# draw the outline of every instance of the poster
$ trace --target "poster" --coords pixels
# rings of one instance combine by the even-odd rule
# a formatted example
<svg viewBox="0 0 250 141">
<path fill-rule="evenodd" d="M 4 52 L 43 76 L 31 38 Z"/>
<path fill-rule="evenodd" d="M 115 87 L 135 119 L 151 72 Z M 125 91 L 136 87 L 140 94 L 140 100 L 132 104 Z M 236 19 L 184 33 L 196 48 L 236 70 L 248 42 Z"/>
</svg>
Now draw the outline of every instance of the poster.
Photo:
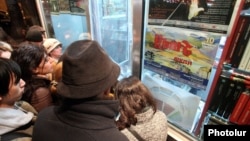
<svg viewBox="0 0 250 141">
<path fill-rule="evenodd" d="M 221 38 L 224 34 L 215 33 L 209 32 L 204 32 L 194 30 L 186 29 L 184 30 L 180 28 L 160 26 L 148 26 L 146 30 L 145 48 L 144 61 L 144 68 L 169 78 L 191 86 L 191 87 L 202 90 L 205 90 L 208 84 L 209 79 L 212 68 L 215 62 L 218 49 Z"/>
<path fill-rule="evenodd" d="M 198 29 L 203 29 L 207 31 L 223 33 L 227 32 L 235 5 L 236 0 L 226 0 L 228 1 L 222 0 L 150 0 L 149 4 L 148 19 L 148 25 L 158 25 L 175 26 L 187 28 Z"/>
</svg>

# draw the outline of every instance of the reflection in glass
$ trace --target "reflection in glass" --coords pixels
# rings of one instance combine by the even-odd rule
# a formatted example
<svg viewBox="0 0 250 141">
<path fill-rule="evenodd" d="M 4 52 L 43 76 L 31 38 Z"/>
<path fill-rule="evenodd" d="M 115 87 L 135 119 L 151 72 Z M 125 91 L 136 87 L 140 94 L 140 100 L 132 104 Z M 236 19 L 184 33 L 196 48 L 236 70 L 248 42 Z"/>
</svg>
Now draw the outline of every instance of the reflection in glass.
<svg viewBox="0 0 250 141">
<path fill-rule="evenodd" d="M 130 24 L 131 26 L 131 19 L 128 3 L 131 1 L 113 0 L 97 0 L 95 1 L 90 1 L 90 5 L 91 9 L 90 15 L 92 24 L 91 28 L 94 39 L 99 41 L 102 46 L 107 52 L 114 61 L 120 65 L 121 69 L 121 76 L 119 77 L 124 77 L 130 75 L 132 70 L 131 65 L 131 44 L 132 38 L 131 29 Z"/>
</svg>

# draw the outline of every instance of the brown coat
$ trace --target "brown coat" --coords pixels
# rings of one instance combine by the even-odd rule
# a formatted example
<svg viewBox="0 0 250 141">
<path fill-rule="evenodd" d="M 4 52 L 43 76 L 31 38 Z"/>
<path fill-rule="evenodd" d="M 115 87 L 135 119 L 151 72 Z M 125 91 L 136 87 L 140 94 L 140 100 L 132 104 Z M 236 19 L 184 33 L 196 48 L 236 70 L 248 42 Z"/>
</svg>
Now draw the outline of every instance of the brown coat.
<svg viewBox="0 0 250 141">
<path fill-rule="evenodd" d="M 28 83 L 26 83 L 26 85 L 25 90 L 23 95 L 22 100 L 24 100 L 28 102 L 34 107 L 37 112 L 39 112 L 44 108 L 50 106 L 54 104 L 53 102 L 53 98 L 50 91 L 50 83 L 51 81 L 45 78 L 41 77 L 33 76 L 32 80 Z"/>
</svg>

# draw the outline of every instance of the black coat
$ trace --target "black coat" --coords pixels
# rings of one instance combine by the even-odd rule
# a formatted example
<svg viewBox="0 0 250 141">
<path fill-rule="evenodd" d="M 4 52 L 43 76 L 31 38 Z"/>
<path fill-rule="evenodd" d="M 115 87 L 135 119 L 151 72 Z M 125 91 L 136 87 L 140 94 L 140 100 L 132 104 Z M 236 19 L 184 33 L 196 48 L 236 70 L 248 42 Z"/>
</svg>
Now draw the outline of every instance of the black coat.
<svg viewBox="0 0 250 141">
<path fill-rule="evenodd" d="M 110 100 L 100 100 L 96 101 L 89 101 L 77 104 L 67 107 L 66 103 L 63 112 L 61 107 L 55 107 L 55 106 L 42 110 L 39 114 L 34 127 L 33 136 L 33 141 L 94 141 L 128 141 L 127 137 L 124 136 L 117 128 L 115 124 L 114 119 L 118 112 L 118 105 L 119 105 L 118 101 Z"/>
</svg>

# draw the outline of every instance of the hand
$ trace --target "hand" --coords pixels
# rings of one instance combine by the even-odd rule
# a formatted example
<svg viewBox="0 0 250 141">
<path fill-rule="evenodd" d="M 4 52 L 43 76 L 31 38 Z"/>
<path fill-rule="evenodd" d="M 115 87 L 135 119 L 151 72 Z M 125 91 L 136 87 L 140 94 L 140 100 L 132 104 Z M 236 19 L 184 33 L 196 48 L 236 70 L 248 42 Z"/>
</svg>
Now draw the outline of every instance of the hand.
<svg viewBox="0 0 250 141">
<path fill-rule="evenodd" d="M 189 8 L 189 11 L 188 20 L 192 20 L 191 19 L 199 14 L 199 12 L 204 11 L 204 8 L 198 8 L 198 0 L 191 0 L 191 4 Z"/>
</svg>

